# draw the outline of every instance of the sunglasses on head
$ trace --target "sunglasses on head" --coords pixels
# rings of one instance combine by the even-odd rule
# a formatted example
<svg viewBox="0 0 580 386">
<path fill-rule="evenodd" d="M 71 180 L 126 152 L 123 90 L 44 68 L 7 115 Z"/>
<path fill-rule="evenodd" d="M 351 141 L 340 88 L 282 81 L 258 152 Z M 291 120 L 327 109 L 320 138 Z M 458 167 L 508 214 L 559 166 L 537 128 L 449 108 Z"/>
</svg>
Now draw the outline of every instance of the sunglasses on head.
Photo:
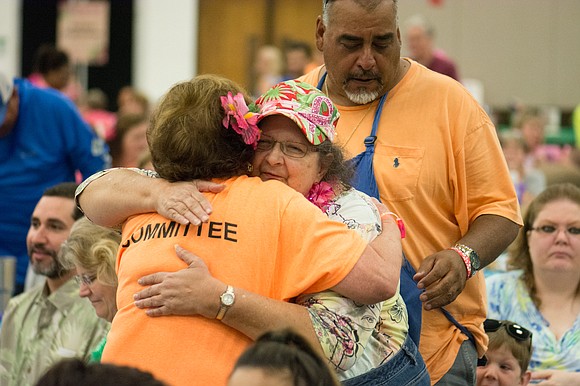
<svg viewBox="0 0 580 386">
<path fill-rule="evenodd" d="M 498 331 L 502 326 L 505 328 L 508 334 L 517 341 L 524 342 L 529 340 L 529 345 L 531 350 L 531 343 L 532 333 L 528 330 L 516 323 L 509 321 L 490 319 L 486 319 L 484 322 L 484 329 L 486 333 Z M 487 363 L 487 359 L 485 355 L 481 358 L 478 358 L 477 366 L 485 366 Z"/>
<path fill-rule="evenodd" d="M 525 341 L 532 337 L 532 333 L 531 332 L 518 324 L 510 321 L 501 321 L 493 319 L 486 319 L 484 322 L 484 328 L 485 332 L 494 332 L 499 330 L 503 326 L 505 327 L 509 335 L 515 339 L 519 341 Z"/>
</svg>

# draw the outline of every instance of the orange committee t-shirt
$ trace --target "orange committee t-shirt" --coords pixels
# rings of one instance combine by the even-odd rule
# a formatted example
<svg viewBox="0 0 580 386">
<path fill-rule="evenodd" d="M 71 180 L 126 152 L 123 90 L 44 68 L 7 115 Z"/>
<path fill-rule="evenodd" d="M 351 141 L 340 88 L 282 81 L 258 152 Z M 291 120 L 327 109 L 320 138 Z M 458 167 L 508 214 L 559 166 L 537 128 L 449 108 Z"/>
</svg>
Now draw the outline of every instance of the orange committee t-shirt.
<svg viewBox="0 0 580 386">
<path fill-rule="evenodd" d="M 257 178 L 243 177 L 225 180 L 226 190 L 217 194 L 206 194 L 213 208 L 209 223 L 198 226 L 182 226 L 157 214 L 144 214 L 131 217 L 124 223 L 122 242 L 117 261 L 117 271 L 119 282 L 117 297 L 118 311 L 113 321 L 102 358 L 103 362 L 133 366 L 150 372 L 170 385 L 224 385 L 238 357 L 250 343 L 250 339 L 218 321 L 198 316 L 174 316 L 150 317 L 133 305 L 133 295 L 143 288 L 137 282 L 138 278 L 152 273 L 177 271 L 187 266 L 175 254 L 174 245 L 178 244 L 204 259 L 212 275 L 227 284 L 275 299 L 287 301 L 303 293 L 318 292 L 335 286 L 349 273 L 366 247 L 366 242 L 343 224 L 329 220 L 325 214 L 294 190 L 277 181 L 262 182 Z"/>
<path fill-rule="evenodd" d="M 455 80 L 427 69 L 410 59 L 410 68 L 399 83 L 389 91 L 379 122 L 373 165 L 381 201 L 404 220 L 407 232 L 403 245 L 404 252 L 416 270 L 426 256 L 453 246 L 467 232 L 471 222 L 480 215 L 489 214 L 501 216 L 521 225 L 517 196 L 492 122 L 474 98 Z M 448 321 L 440 310 L 423 311 L 421 338 L 419 349 L 427 365 L 433 385 L 452 367 L 462 341 L 468 339 Z M 483 274 L 479 274 L 468 280 L 464 291 L 446 309 L 475 335 L 480 356 L 485 350 L 488 342 L 482 324 L 486 316 L 485 284 Z M 370 135 L 378 101 L 369 106 L 337 106 L 341 115 L 337 126 L 338 142 L 344 146 L 350 158 L 365 150 L 364 138 Z M 300 79 L 315 86 L 326 69 L 322 66 Z"/>
</svg>

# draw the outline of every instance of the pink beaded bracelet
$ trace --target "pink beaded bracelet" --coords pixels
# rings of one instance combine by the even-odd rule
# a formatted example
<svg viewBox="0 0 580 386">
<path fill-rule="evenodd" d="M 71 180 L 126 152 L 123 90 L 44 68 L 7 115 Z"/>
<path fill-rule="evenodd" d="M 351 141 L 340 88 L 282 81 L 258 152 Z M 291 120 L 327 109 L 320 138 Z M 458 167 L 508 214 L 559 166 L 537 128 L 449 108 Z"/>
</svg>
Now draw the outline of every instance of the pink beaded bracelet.
<svg viewBox="0 0 580 386">
<path fill-rule="evenodd" d="M 449 249 L 454 251 L 459 254 L 463 261 L 466 267 L 467 274 L 467 278 L 468 280 L 471 276 L 471 270 L 472 272 L 471 266 L 471 262 L 469 258 L 463 251 L 456 247 L 449 248 Z"/>
</svg>

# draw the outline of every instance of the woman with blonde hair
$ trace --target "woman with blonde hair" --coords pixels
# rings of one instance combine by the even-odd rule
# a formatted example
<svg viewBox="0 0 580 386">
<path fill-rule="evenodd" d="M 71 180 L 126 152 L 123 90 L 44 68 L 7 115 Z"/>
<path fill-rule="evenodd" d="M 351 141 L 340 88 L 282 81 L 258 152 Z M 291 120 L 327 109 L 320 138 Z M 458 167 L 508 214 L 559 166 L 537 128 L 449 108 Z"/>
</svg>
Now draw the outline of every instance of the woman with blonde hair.
<svg viewBox="0 0 580 386">
<path fill-rule="evenodd" d="M 115 271 L 115 262 L 121 238 L 120 233 L 113 229 L 97 225 L 83 217 L 76 221 L 72 228 L 69 236 L 61 248 L 61 256 L 68 265 L 76 267 L 77 274 L 75 277 L 80 286 L 79 295 L 91 301 L 97 315 L 101 318 L 111 322 L 117 311 L 116 301 L 117 279 Z M 106 342 L 106 337 L 92 354 L 91 361 L 99 361 Z"/>
</svg>

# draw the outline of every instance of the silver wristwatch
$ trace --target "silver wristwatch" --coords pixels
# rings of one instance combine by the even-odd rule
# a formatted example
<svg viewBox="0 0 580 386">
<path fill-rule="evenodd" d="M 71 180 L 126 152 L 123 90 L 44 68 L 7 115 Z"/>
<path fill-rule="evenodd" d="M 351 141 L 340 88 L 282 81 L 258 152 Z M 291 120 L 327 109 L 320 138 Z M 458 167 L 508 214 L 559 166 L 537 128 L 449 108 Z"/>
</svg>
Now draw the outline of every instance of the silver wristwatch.
<svg viewBox="0 0 580 386">
<path fill-rule="evenodd" d="M 221 294 L 220 299 L 220 308 L 216 316 L 216 320 L 222 320 L 226 313 L 229 308 L 233 305 L 235 301 L 235 297 L 234 288 L 230 285 L 228 285 L 224 293 Z"/>
</svg>

